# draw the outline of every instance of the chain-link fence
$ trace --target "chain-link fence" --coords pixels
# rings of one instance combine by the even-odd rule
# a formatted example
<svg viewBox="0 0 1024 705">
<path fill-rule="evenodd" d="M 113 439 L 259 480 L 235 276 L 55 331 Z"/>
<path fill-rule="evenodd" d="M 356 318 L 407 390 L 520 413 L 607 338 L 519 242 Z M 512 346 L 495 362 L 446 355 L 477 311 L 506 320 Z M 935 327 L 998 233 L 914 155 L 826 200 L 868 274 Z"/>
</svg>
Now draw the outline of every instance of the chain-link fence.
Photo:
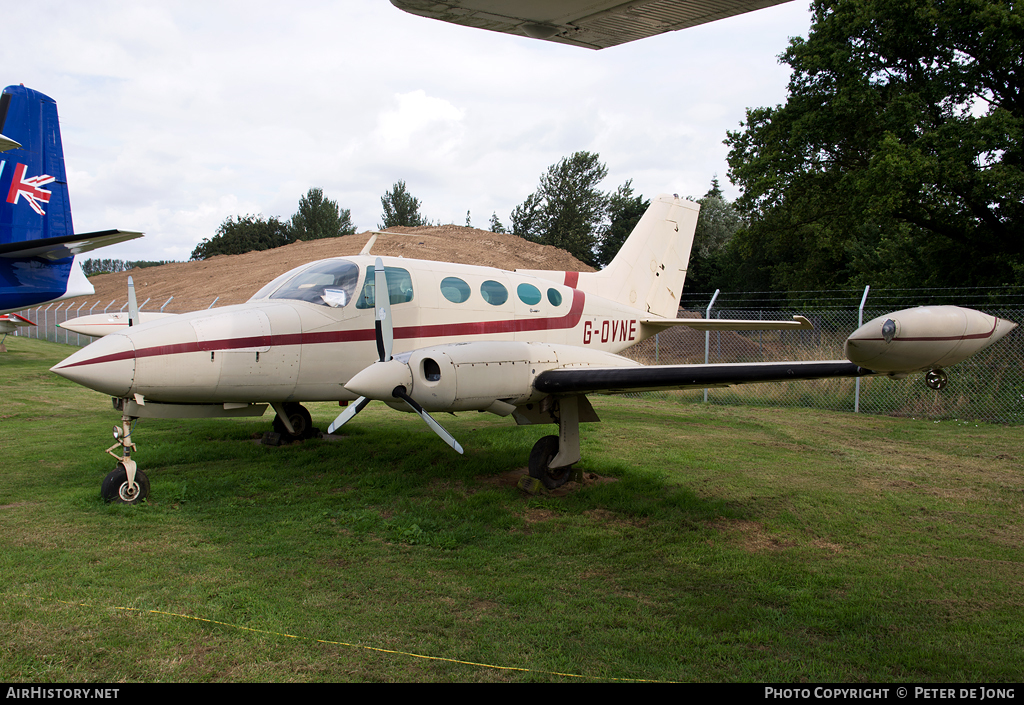
<svg viewBox="0 0 1024 705">
<path fill-rule="evenodd" d="M 894 311 L 919 305 L 944 303 L 972 308 L 1020 324 L 1024 321 L 1024 296 L 995 289 L 927 290 L 897 290 L 798 292 L 807 302 L 781 302 L 773 295 L 756 292 L 720 293 L 708 311 L 712 296 L 686 296 L 678 316 L 754 320 L 792 320 L 793 315 L 805 315 L 814 325 L 814 330 L 782 331 L 727 331 L 706 333 L 682 328 L 667 331 L 632 348 L 625 354 L 646 364 L 680 364 L 829 359 L 844 359 L 844 341 L 861 323 Z M 937 419 L 981 420 L 1004 423 L 1024 423 L 1024 330 L 1019 326 L 995 345 L 948 369 L 949 384 L 939 392 L 926 387 L 923 373 L 899 379 L 886 378 L 838 379 L 769 383 L 663 393 L 658 394 L 708 403 L 803 407 Z"/>
<path fill-rule="evenodd" d="M 109 302 L 62 303 L 58 302 L 20 311 L 19 314 L 36 324 L 19 328 L 11 335 L 36 339 L 44 339 L 49 341 L 78 346 L 84 346 L 96 339 L 89 336 L 67 331 L 59 325 L 76 318 L 93 314 L 123 312 L 128 310 L 127 299 L 121 300 L 116 299 Z M 146 311 L 160 311 L 166 313 L 186 313 L 188 310 L 176 310 L 170 305 L 175 297 L 171 297 L 159 308 L 150 307 L 151 300 L 144 301 L 139 308 Z M 216 304 L 217 298 L 210 303 L 210 309 Z"/>
<path fill-rule="evenodd" d="M 758 320 L 792 320 L 793 315 L 805 315 L 814 325 L 814 330 L 784 331 L 727 331 L 707 333 L 679 328 L 662 333 L 629 349 L 625 354 L 645 364 L 683 364 L 828 359 L 842 359 L 844 341 L 858 326 L 863 302 L 863 322 L 899 309 L 932 303 L 945 303 L 974 308 L 1019 324 L 1024 323 L 1024 296 L 990 289 L 953 290 L 872 290 L 864 301 L 863 291 L 801 292 L 807 303 L 782 303 L 771 294 L 721 292 L 708 312 L 711 297 L 685 296 L 679 316 Z M 707 403 L 802 407 L 940 419 L 983 420 L 1004 423 L 1024 423 L 1024 327 L 1018 327 L 995 345 L 948 369 L 949 384 L 940 391 L 927 388 L 920 373 L 902 379 L 874 378 L 778 382 L 655 394 Z M 38 325 L 19 329 L 16 334 L 79 346 L 88 344 L 93 338 L 66 331 L 56 325 L 85 314 L 125 310 L 127 303 L 115 301 L 108 304 L 68 306 L 53 304 L 20 312 Z M 167 301 L 161 310 L 172 313 Z"/>
</svg>

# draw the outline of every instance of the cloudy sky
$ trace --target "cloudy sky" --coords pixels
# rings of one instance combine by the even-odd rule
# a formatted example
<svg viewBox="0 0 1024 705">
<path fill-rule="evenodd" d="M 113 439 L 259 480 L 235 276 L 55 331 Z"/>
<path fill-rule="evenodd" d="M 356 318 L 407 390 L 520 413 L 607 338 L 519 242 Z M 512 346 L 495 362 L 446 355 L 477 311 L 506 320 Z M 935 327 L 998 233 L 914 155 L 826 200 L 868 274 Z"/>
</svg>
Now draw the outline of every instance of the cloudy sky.
<svg viewBox="0 0 1024 705">
<path fill-rule="evenodd" d="M 730 198 L 739 193 L 727 183 L 725 132 L 739 128 L 746 108 L 782 103 L 789 71 L 776 60 L 792 36 L 806 36 L 810 21 L 806 0 L 599 51 L 594 51 L 450 25 L 403 13 L 385 0 L 305 0 L 300 3 L 222 0 L 145 2 L 37 0 L 5 8 L 5 38 L 0 47 L 3 85 L 20 83 L 52 96 L 58 103 L 76 232 L 114 228 L 143 230 L 147 237 L 92 253 L 121 259 L 186 260 L 196 244 L 229 215 L 292 216 L 301 195 L 314 185 L 351 212 L 358 230 L 376 228 L 381 219 L 381 196 L 402 179 L 430 221 L 465 223 L 467 209 L 475 226 L 485 227 L 493 211 L 507 226 L 511 210 L 533 191 L 546 167 L 579 150 L 598 152 L 609 169 L 606 191 L 632 178 L 636 192 L 648 197 L 665 191 L 700 197 L 716 173 Z"/>
</svg>

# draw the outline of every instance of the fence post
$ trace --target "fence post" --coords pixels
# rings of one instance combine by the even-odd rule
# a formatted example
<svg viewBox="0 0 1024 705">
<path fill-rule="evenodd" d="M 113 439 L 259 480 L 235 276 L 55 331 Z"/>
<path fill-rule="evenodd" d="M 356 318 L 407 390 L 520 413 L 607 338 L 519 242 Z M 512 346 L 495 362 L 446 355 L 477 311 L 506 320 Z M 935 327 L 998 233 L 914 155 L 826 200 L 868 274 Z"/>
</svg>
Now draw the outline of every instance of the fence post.
<svg viewBox="0 0 1024 705">
<path fill-rule="evenodd" d="M 48 321 L 48 310 L 54 305 L 51 303 L 43 310 L 44 318 L 44 327 L 43 325 L 45 339 L 49 342 L 48 329 L 47 331 Z"/>
<path fill-rule="evenodd" d="M 174 297 L 173 294 L 165 303 L 160 309 L 160 312 L 163 312 L 165 308 L 170 302 Z"/>
<path fill-rule="evenodd" d="M 863 325 L 863 314 L 866 300 L 868 296 L 870 288 L 870 285 L 866 285 L 864 291 L 859 307 L 858 320 L 858 328 Z M 860 394 L 861 378 L 857 377 L 855 381 L 855 407 L 854 412 L 859 414 L 859 400 Z"/>
<path fill-rule="evenodd" d="M 220 297 L 218 296 L 217 296 L 210 305 L 207 310 L 212 309 Z"/>
<path fill-rule="evenodd" d="M 81 347 L 80 342 L 81 344 L 80 337 L 81 333 L 76 333 L 76 345 Z M 86 305 L 87 301 L 84 301 L 76 310 L 76 318 L 79 312 L 84 305 Z"/>
<path fill-rule="evenodd" d="M 708 364 L 709 358 L 710 330 L 705 330 L 705 364 Z M 710 312 L 720 292 L 717 288 L 706 310 L 706 314 L 705 319 L 710 319 Z M 703 401 L 706 403 L 708 399 L 708 388 L 705 388 Z"/>
</svg>

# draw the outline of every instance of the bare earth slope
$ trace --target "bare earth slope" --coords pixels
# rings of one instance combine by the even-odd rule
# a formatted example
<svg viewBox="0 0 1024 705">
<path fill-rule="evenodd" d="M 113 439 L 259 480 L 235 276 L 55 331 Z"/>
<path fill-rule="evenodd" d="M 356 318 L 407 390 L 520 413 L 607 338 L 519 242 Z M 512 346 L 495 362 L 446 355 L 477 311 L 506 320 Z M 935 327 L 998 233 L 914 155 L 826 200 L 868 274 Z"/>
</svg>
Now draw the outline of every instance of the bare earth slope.
<svg viewBox="0 0 1024 705">
<path fill-rule="evenodd" d="M 295 243 L 275 249 L 238 255 L 224 255 L 201 261 L 177 263 L 91 277 L 97 294 L 89 298 L 76 300 L 69 308 L 73 313 L 84 303 L 79 313 L 83 315 L 99 302 L 93 312 L 99 312 L 116 299 L 116 305 L 111 310 L 119 309 L 127 299 L 127 276 L 133 277 L 140 306 L 149 299 L 143 310 L 157 310 L 173 295 L 166 312 L 180 312 L 207 308 L 216 298 L 218 307 L 244 302 L 262 286 L 284 272 L 305 263 L 325 258 L 358 254 L 372 235 L 367 232 L 342 237 Z M 530 242 L 514 235 L 497 233 L 454 225 L 427 227 L 395 227 L 379 234 L 371 250 L 371 255 L 392 256 L 490 266 L 506 270 L 523 269 L 543 269 L 561 271 L 594 271 L 564 250 Z"/>
</svg>

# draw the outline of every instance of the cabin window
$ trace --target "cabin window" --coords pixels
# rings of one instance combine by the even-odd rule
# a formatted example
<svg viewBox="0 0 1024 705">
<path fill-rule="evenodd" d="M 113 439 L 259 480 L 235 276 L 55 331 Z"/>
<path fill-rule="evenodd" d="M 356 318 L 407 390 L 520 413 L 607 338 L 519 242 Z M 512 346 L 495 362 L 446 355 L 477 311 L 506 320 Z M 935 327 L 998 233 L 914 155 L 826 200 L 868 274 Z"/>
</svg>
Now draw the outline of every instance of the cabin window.
<svg viewBox="0 0 1024 705">
<path fill-rule="evenodd" d="M 443 295 L 448 301 L 455 303 L 462 303 L 466 301 L 471 294 L 471 290 L 468 284 L 460 278 L 454 277 L 447 277 L 442 280 L 440 287 Z"/>
<path fill-rule="evenodd" d="M 407 270 L 395 267 L 385 267 L 385 273 L 388 287 L 390 304 L 394 305 L 411 301 L 413 297 L 413 288 L 411 276 Z M 366 270 L 366 277 L 363 289 L 356 302 L 356 307 L 360 309 L 375 308 L 375 278 L 374 267 L 370 266 Z"/>
<path fill-rule="evenodd" d="M 508 298 L 508 293 L 506 287 L 497 281 L 492 280 L 488 280 L 481 284 L 480 291 L 481 295 L 486 302 L 495 306 L 499 306 L 505 303 Z"/>
<path fill-rule="evenodd" d="M 517 292 L 518 296 L 522 302 L 528 305 L 535 305 L 539 303 L 541 299 L 541 294 L 538 288 L 528 283 L 522 283 L 517 288 Z"/>
<path fill-rule="evenodd" d="M 549 302 L 553 306 L 557 306 L 561 305 L 563 299 L 561 294 L 558 290 L 550 287 L 547 291 L 547 298 Z"/>
<path fill-rule="evenodd" d="M 294 275 L 269 296 L 273 299 L 282 299 L 299 300 L 335 308 L 342 308 L 352 301 L 358 279 L 358 267 L 352 262 L 345 260 L 325 260 L 307 268 Z M 259 298 L 262 290 L 252 298 Z M 271 289 L 269 284 L 265 289 Z"/>
</svg>

